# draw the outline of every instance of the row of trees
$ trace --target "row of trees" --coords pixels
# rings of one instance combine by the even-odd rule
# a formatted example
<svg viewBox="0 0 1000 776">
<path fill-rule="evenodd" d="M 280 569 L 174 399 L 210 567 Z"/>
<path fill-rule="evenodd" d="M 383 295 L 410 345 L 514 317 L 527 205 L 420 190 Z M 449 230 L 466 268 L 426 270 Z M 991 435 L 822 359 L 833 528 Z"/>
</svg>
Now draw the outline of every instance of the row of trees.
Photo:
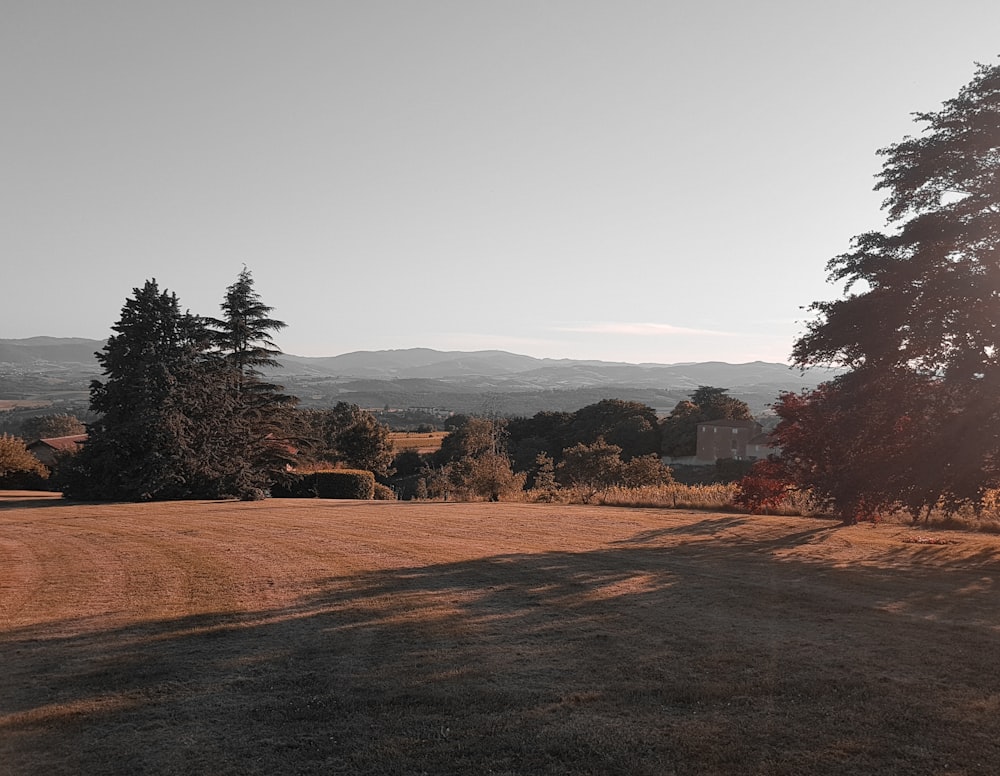
<svg viewBox="0 0 1000 776">
<path fill-rule="evenodd" d="M 979 65 L 972 81 L 937 112 L 915 114 L 925 131 L 879 151 L 885 160 L 875 189 L 886 192 L 887 229 L 855 236 L 851 250 L 829 261 L 830 280 L 845 284 L 845 297 L 811 305 L 816 316 L 794 346 L 793 359 L 802 367 L 834 364 L 846 372 L 810 393 L 782 395 L 775 409 L 780 421 L 773 435 L 783 450 L 780 457 L 760 465 L 744 485 L 743 502 L 758 509 L 777 501 L 790 489 L 808 489 L 846 522 L 874 519 L 887 512 L 907 509 L 915 519 L 937 507 L 951 513 L 965 506 L 980 510 L 989 492 L 1000 486 L 1000 66 Z"/>
<path fill-rule="evenodd" d="M 65 462 L 58 478 L 67 497 L 92 500 L 135 500 L 234 497 L 251 500 L 266 496 L 272 485 L 291 480 L 293 465 L 318 467 L 345 464 L 388 475 L 393 453 L 387 430 L 356 405 L 341 403 L 329 410 L 298 410 L 296 398 L 284 394 L 281 387 L 264 379 L 263 369 L 279 365 L 273 335 L 284 327 L 255 290 L 251 274 L 245 267 L 223 298 L 220 318 L 207 318 L 182 311 L 176 294 L 160 290 L 155 280 L 149 280 L 126 301 L 105 347 L 97 355 L 104 377 L 91 384 L 91 409 L 99 418 L 87 426 L 88 438 L 81 452 Z M 41 419 L 31 431 L 82 431 L 68 418 L 55 417 L 49 422 Z"/>
<path fill-rule="evenodd" d="M 290 460 L 290 444 L 283 431 L 295 400 L 261 377 L 261 367 L 276 365 L 272 334 L 286 325 L 272 317 L 254 289 L 250 272 L 245 268 L 223 297 L 221 318 L 203 318 L 181 310 L 177 295 L 160 290 L 154 278 L 126 300 L 113 334 L 97 357 L 106 379 L 92 381 L 90 407 L 100 417 L 88 427 L 89 439 L 66 472 L 64 491 L 68 498 L 130 500 L 236 497 L 247 499 L 264 497 L 270 485 L 284 476 Z"/>
</svg>

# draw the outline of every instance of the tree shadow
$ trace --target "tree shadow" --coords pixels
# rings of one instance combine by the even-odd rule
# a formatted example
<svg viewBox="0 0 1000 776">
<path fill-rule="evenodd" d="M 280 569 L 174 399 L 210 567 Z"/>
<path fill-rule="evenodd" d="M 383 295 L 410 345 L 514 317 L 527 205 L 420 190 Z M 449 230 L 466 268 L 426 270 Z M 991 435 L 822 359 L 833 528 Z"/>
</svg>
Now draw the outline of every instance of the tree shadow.
<svg viewBox="0 0 1000 776">
<path fill-rule="evenodd" d="M 0 694 L 0 758 L 9 773 L 234 774 L 294 773 L 465 774 L 873 773 L 897 771 L 990 773 L 998 755 L 1000 681 L 995 670 L 1000 609 L 995 552 L 956 565 L 921 551 L 904 571 L 866 567 L 840 568 L 701 539 L 665 548 L 646 531 L 624 544 L 586 552 L 514 554 L 320 579 L 291 606 L 167 619 L 101 631 L 94 622 L 72 621 L 3 632 L 0 638 L 5 676 Z M 785 542 L 810 542 L 823 527 L 801 532 Z"/>
</svg>

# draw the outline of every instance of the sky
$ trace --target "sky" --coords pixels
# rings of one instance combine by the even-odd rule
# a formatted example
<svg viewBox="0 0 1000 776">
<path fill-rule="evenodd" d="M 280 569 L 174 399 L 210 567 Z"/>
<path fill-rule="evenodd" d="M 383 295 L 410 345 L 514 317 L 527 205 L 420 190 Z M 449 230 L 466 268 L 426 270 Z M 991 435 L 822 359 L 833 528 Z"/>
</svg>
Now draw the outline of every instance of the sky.
<svg viewBox="0 0 1000 776">
<path fill-rule="evenodd" d="M 153 277 L 194 313 L 212 316 L 245 263 L 264 302 L 288 325 L 276 338 L 284 352 L 309 356 L 419 347 L 453 350 L 499 349 L 535 356 L 644 363 L 786 361 L 814 301 L 839 297 L 843 289 L 826 282 L 826 261 L 849 248 L 851 236 L 885 225 L 873 179 L 881 165 L 875 151 L 920 131 L 911 114 L 937 109 L 973 77 L 976 62 L 994 63 L 1000 51 L 1000 4 L 993 0 L 692 1 L 432 0 L 170 0 L 7 0 L 0 34 L 0 339 L 44 336 L 106 338 L 132 290 Z"/>
</svg>

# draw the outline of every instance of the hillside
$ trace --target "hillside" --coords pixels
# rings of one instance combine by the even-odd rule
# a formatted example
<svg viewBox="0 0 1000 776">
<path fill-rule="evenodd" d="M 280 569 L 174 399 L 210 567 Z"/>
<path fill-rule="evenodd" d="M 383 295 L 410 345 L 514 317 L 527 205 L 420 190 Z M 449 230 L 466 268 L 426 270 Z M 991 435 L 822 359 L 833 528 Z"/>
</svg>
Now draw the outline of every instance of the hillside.
<svg viewBox="0 0 1000 776">
<path fill-rule="evenodd" d="M 619 398 L 641 401 L 665 413 L 701 384 L 725 387 L 759 413 L 783 391 L 800 391 L 829 378 L 829 372 L 814 371 L 803 374 L 785 364 L 761 362 L 738 364 L 711 362 L 675 364 L 634 364 L 591 360 L 543 359 L 496 350 L 465 352 L 415 348 L 402 350 L 360 351 L 329 357 L 305 357 L 287 354 L 280 357 L 281 367 L 268 375 L 309 406 L 327 406 L 343 400 L 374 408 L 437 408 L 448 411 L 531 415 L 540 410 L 571 411 L 604 398 Z M 103 348 L 103 341 L 75 338 L 38 337 L 18 340 L 0 340 L 0 399 L 43 399 L 85 402 L 89 381 L 100 373 L 93 353 Z"/>
</svg>

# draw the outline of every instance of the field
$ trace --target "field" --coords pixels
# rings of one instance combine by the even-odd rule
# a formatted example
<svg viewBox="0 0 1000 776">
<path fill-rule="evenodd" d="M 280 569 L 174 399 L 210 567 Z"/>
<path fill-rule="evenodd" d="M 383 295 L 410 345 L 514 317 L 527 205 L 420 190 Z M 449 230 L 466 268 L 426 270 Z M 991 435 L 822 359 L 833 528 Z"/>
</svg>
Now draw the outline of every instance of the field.
<svg viewBox="0 0 1000 776">
<path fill-rule="evenodd" d="M 448 432 L 438 431 L 436 432 L 391 432 L 390 437 L 395 452 L 414 451 L 423 454 L 435 452 L 440 449 L 443 438 L 447 436 Z"/>
<path fill-rule="evenodd" d="M 811 517 L 759 517 L 676 510 L 528 504 L 276 501 L 68 505 L 45 494 L 8 492 L 0 497 L 0 774 L 650 774 L 995 774 L 1000 766 L 1000 536 L 887 526 L 845 526 Z"/>
</svg>

